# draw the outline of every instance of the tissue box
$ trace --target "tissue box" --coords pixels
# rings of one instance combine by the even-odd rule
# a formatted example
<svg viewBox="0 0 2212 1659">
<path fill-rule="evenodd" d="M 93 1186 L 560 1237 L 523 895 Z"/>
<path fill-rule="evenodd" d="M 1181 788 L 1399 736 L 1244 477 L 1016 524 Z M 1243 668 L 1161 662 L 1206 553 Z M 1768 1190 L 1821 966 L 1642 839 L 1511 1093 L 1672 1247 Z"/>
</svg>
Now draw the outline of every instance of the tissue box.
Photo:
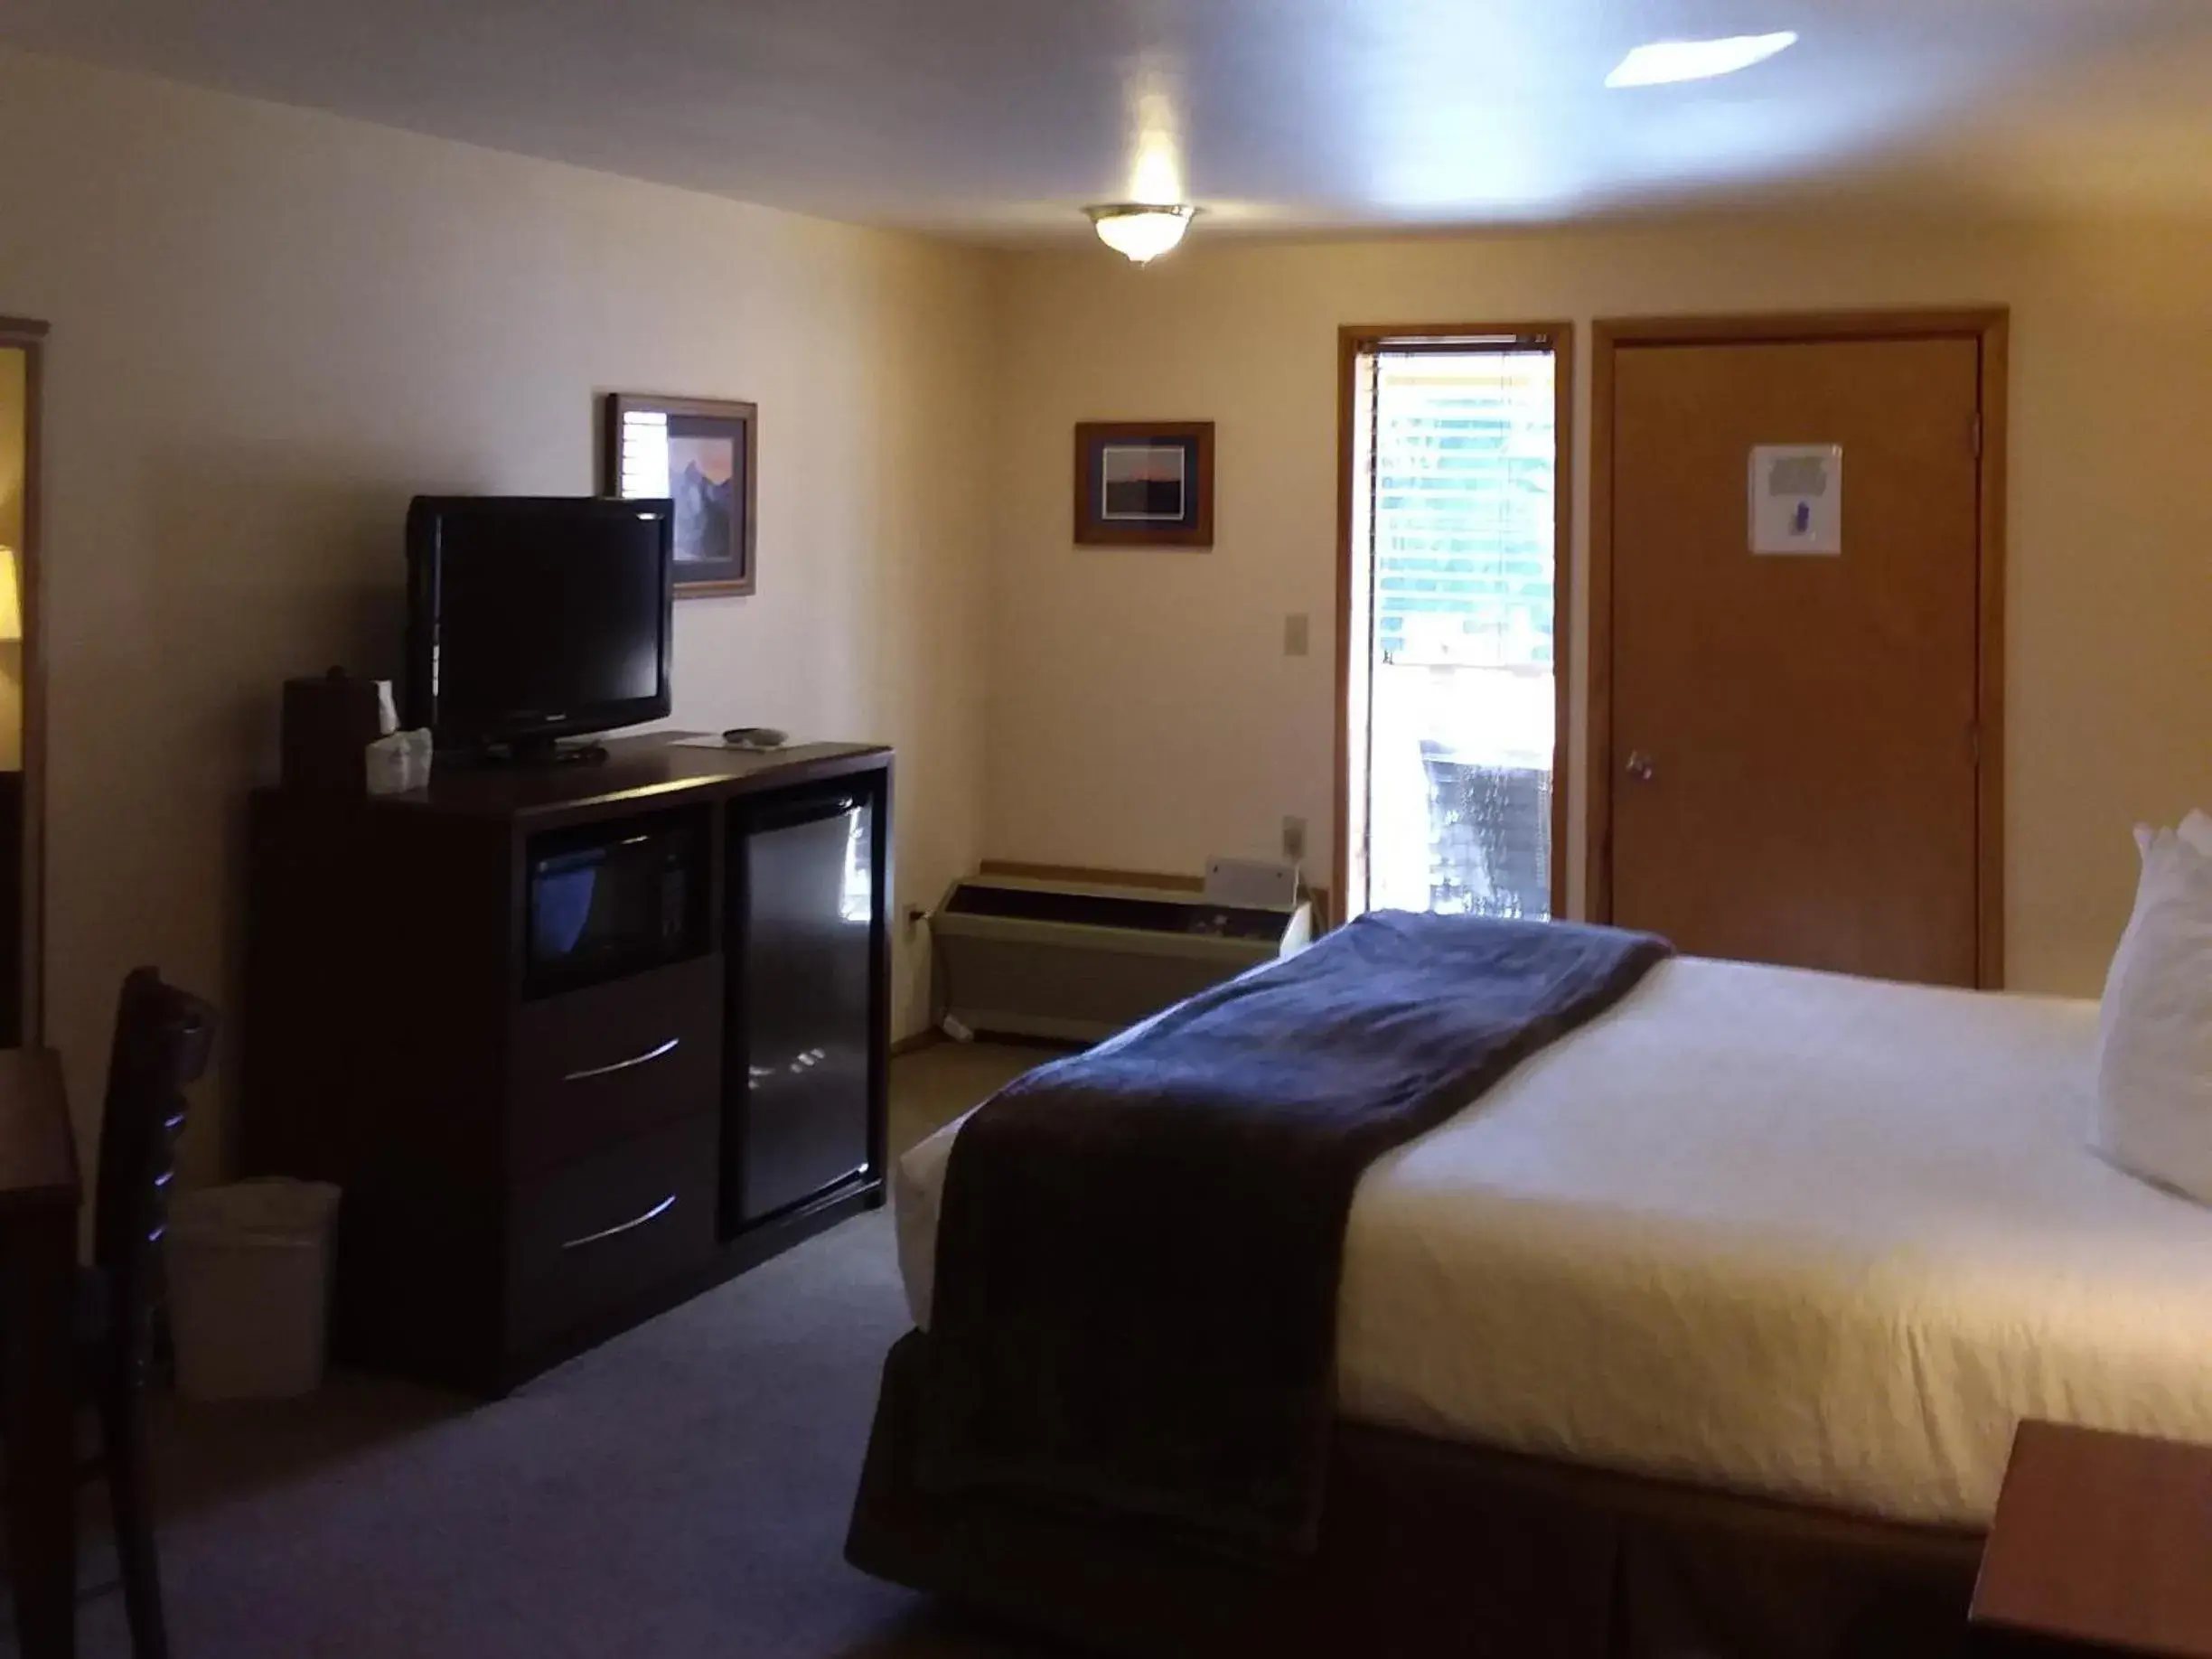
<svg viewBox="0 0 2212 1659">
<path fill-rule="evenodd" d="M 433 749 L 431 734 L 426 728 L 394 733 L 366 745 L 363 750 L 366 791 L 372 795 L 401 793 L 426 788 L 429 781 Z"/>
</svg>

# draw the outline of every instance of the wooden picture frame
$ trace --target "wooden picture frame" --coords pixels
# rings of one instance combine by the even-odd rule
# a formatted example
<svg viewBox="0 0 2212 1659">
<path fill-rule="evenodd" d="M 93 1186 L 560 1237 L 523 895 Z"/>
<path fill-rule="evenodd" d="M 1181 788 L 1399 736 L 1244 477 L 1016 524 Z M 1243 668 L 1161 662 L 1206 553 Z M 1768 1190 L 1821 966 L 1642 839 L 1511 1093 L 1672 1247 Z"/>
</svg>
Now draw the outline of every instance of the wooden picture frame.
<svg viewBox="0 0 2212 1659">
<path fill-rule="evenodd" d="M 1074 438 L 1073 539 L 1078 545 L 1211 548 L 1214 542 L 1214 423 L 1207 421 L 1078 422 Z"/>
<path fill-rule="evenodd" d="M 47 692 L 42 468 L 44 362 L 49 326 L 44 321 L 0 315 L 0 347 L 23 352 L 24 366 L 21 539 L 15 549 L 21 637 L 15 667 L 21 686 L 20 866 L 13 901 L 0 894 L 0 904 L 14 904 L 18 917 L 15 1008 L 0 1013 L 0 1022 L 16 1034 L 12 1046 L 35 1047 L 43 1040 L 46 996 L 46 824 L 48 794 Z"/>
<path fill-rule="evenodd" d="M 602 492 L 617 498 L 667 498 L 675 501 L 675 597 L 753 595 L 756 590 L 757 407 L 750 402 L 612 392 L 605 398 L 602 438 Z"/>
</svg>

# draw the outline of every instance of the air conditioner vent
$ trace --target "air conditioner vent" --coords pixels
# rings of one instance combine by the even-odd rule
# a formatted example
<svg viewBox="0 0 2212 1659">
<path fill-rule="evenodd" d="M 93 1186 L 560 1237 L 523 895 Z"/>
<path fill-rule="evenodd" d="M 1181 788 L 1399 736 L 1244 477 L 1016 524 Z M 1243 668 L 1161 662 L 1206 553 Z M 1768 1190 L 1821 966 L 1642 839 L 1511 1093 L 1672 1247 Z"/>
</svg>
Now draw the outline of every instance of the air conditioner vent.
<svg viewBox="0 0 2212 1659">
<path fill-rule="evenodd" d="M 943 1014 L 972 1031 L 1075 1041 L 1097 1041 L 1223 979 L 1302 948 L 1311 938 L 1310 906 L 1274 909 L 1220 904 L 1195 893 L 980 875 L 954 882 L 932 916 Z"/>
</svg>

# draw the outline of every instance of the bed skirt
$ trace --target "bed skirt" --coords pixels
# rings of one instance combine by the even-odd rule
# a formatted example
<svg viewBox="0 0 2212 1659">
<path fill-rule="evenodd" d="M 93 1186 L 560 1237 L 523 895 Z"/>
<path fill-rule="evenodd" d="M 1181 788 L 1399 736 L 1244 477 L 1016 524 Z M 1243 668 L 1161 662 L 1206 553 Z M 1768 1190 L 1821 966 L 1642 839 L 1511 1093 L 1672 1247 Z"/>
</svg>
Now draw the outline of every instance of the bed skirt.
<svg viewBox="0 0 2212 1659">
<path fill-rule="evenodd" d="M 1658 1659 L 1693 1652 L 1720 1659 L 1909 1659 L 1962 1653 L 1981 1534 L 1883 1523 L 1343 1422 L 1335 1431 L 1318 1551 L 1288 1567 L 1262 1566 L 1164 1541 L 1158 1534 L 987 1496 L 926 1494 L 912 1478 L 926 1337 L 916 1331 L 891 1350 L 847 1543 L 848 1559 L 874 1576 L 925 1591 L 1093 1653 L 1170 1659 L 1251 1652 L 1271 1655 L 1495 1655 L 1499 1659 Z"/>
</svg>

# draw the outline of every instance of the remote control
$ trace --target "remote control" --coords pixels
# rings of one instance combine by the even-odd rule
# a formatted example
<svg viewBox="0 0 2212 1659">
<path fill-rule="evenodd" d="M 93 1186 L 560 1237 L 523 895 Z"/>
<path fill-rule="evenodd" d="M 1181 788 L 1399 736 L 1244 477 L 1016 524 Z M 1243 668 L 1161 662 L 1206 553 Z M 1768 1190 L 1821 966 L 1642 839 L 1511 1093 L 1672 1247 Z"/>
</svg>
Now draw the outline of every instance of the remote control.
<svg viewBox="0 0 2212 1659">
<path fill-rule="evenodd" d="M 732 746 L 757 750 L 772 750 L 783 747 L 788 741 L 788 735 L 780 729 L 762 726 L 742 726 L 726 729 L 722 735 L 724 742 Z"/>
</svg>

